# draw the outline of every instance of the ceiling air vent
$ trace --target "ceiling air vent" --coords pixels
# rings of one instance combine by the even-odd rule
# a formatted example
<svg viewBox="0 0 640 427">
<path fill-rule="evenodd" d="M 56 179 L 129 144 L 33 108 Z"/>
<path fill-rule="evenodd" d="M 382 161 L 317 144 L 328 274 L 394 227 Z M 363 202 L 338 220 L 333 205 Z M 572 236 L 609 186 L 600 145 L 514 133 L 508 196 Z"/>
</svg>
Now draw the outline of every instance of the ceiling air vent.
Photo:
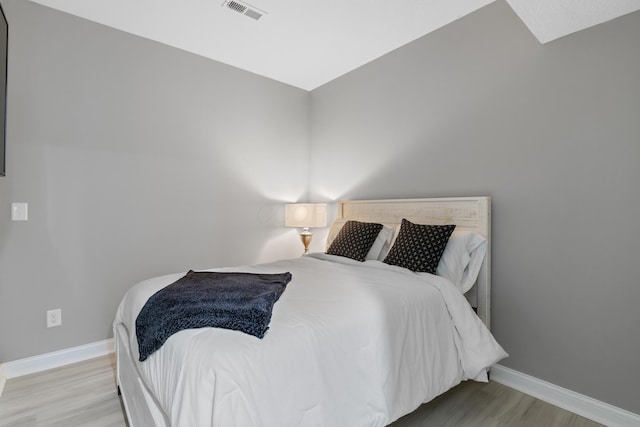
<svg viewBox="0 0 640 427">
<path fill-rule="evenodd" d="M 221 5 L 251 18 L 257 20 L 267 13 L 246 3 L 238 0 L 227 0 Z"/>
</svg>

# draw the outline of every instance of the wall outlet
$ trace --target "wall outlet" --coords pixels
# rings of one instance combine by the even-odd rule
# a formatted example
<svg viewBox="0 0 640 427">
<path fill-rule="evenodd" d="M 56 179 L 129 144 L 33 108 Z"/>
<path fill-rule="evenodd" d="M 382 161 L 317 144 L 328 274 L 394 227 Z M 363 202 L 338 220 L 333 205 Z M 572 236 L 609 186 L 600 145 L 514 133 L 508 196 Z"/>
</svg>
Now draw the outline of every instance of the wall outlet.
<svg viewBox="0 0 640 427">
<path fill-rule="evenodd" d="M 61 311 L 61 309 L 55 309 L 53 310 L 48 310 L 47 313 L 47 328 L 49 328 L 59 326 L 62 324 Z"/>
</svg>

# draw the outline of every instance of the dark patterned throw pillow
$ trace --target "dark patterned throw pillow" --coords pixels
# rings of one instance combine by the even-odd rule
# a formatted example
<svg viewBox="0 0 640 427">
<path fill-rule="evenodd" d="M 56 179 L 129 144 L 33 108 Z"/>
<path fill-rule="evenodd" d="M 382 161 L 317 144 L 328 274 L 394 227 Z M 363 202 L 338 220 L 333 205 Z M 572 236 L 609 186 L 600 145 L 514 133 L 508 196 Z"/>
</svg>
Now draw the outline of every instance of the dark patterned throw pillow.
<svg viewBox="0 0 640 427">
<path fill-rule="evenodd" d="M 455 228 L 455 225 L 429 225 L 415 224 L 403 218 L 398 236 L 390 251 L 384 260 L 384 263 L 400 266 L 418 272 L 427 272 L 434 275 L 440 259 L 444 251 L 449 238 Z"/>
<path fill-rule="evenodd" d="M 345 223 L 340 231 L 329 247 L 326 253 L 328 254 L 346 257 L 363 262 L 367 254 L 371 248 L 383 226 L 382 224 L 361 222 L 349 220 Z"/>
</svg>

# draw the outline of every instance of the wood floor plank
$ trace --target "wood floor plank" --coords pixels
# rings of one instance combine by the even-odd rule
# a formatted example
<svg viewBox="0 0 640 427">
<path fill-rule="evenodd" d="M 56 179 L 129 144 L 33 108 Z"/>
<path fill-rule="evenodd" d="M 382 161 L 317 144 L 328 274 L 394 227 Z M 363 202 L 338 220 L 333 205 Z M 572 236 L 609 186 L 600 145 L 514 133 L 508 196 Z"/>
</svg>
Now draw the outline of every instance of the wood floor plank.
<svg viewBox="0 0 640 427">
<path fill-rule="evenodd" d="M 602 425 L 512 389 L 496 382 L 480 383 L 468 381 L 461 384 L 439 397 L 422 406 L 412 413 L 391 424 L 389 427 L 513 427 L 604 427 Z"/>
<path fill-rule="evenodd" d="M 0 427 L 34 427 L 55 426 L 66 427 L 81 426 L 104 427 L 121 427 L 126 426 L 120 400 L 116 392 L 115 375 L 115 355 L 106 356 L 56 369 L 8 380 L 0 401 Z"/>
<path fill-rule="evenodd" d="M 0 427 L 127 427 L 120 400 L 116 390 L 115 375 L 115 355 L 106 356 L 36 374 L 8 380 L 0 401 Z M 497 383 L 478 383 L 470 381 L 463 383 L 390 425 L 389 427 L 521 427 L 604 427 L 599 424 Z"/>
</svg>

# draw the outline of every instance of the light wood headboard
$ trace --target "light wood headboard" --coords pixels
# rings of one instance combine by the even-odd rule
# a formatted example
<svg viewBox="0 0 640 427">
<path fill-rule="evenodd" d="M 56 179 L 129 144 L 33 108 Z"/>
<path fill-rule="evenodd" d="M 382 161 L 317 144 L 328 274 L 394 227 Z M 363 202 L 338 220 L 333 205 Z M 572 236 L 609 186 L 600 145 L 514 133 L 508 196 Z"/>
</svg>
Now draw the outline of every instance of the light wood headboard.
<svg viewBox="0 0 640 427">
<path fill-rule="evenodd" d="M 415 223 L 426 224 L 455 224 L 458 229 L 468 230 L 480 233 L 487 238 L 488 243 L 487 250 L 476 284 L 466 295 L 470 303 L 477 308 L 478 315 L 489 329 L 490 327 L 491 262 L 491 197 L 460 197 L 455 198 L 396 199 L 374 200 L 339 201 L 337 218 L 389 224 L 400 224 L 403 218 Z"/>
</svg>

